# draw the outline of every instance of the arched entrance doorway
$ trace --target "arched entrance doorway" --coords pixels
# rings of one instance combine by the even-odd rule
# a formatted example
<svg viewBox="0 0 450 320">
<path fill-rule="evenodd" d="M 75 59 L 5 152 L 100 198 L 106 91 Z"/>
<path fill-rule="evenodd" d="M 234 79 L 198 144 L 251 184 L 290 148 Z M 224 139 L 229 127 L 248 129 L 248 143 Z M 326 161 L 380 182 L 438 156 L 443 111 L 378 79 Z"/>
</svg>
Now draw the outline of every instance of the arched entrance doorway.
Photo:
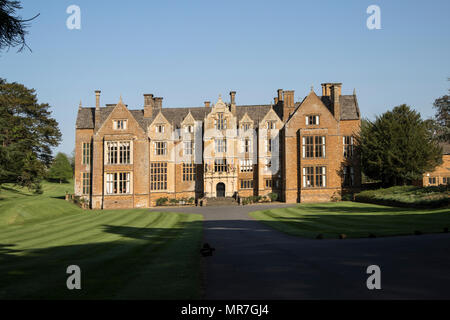
<svg viewBox="0 0 450 320">
<path fill-rule="evenodd" d="M 225 197 L 225 184 L 221 182 L 217 184 L 216 189 L 216 197 Z"/>
</svg>

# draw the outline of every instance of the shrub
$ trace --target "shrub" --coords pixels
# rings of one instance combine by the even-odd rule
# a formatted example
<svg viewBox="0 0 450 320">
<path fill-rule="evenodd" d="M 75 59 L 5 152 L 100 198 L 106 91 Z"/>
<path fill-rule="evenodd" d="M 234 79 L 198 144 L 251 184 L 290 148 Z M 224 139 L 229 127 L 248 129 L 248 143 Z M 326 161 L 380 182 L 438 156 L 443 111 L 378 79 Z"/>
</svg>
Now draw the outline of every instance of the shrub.
<svg viewBox="0 0 450 320">
<path fill-rule="evenodd" d="M 178 204 L 179 200 L 174 198 L 171 198 L 169 201 L 169 203 L 173 205 Z"/>
<path fill-rule="evenodd" d="M 277 200 L 278 198 L 278 194 L 276 193 L 269 193 L 268 196 L 269 197 L 271 202 L 273 202 Z"/>
<path fill-rule="evenodd" d="M 333 202 L 336 202 L 340 200 L 341 200 L 341 196 L 339 192 L 335 191 L 337 192 L 334 192 L 331 198 L 332 203 Z"/>
<path fill-rule="evenodd" d="M 158 206 L 162 206 L 166 205 L 167 201 L 168 203 L 168 198 L 166 197 L 160 197 L 162 198 L 158 198 L 156 201 L 156 205 Z"/>
<path fill-rule="evenodd" d="M 195 198 L 194 197 L 190 197 L 188 200 L 189 205 L 190 204 L 193 204 L 195 200 Z"/>
<path fill-rule="evenodd" d="M 343 195 L 342 196 L 341 200 L 344 201 L 351 201 L 353 200 L 353 196 L 355 196 L 351 193 L 347 193 Z"/>
<path fill-rule="evenodd" d="M 441 207 L 450 205 L 450 191 L 448 187 L 444 186 L 423 187 L 409 186 L 398 186 L 389 188 L 363 191 L 355 195 L 355 200 L 361 202 L 366 202 L 389 205 L 394 205 L 414 207 Z"/>
</svg>

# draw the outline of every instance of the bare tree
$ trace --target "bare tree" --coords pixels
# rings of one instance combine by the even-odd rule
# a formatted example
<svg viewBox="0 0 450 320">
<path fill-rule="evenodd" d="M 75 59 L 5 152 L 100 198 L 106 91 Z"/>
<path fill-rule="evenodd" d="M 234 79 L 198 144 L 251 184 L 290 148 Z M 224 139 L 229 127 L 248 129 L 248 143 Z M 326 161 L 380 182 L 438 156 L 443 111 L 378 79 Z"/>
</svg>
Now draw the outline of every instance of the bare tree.
<svg viewBox="0 0 450 320">
<path fill-rule="evenodd" d="M 22 20 L 21 17 L 16 15 L 16 10 L 23 9 L 19 1 L 7 0 L 0 0 L 0 51 L 6 48 L 20 46 L 18 52 L 22 51 L 25 47 L 31 50 L 26 43 L 25 36 L 27 33 L 28 22 L 36 18 L 39 14 L 30 19 Z"/>
</svg>

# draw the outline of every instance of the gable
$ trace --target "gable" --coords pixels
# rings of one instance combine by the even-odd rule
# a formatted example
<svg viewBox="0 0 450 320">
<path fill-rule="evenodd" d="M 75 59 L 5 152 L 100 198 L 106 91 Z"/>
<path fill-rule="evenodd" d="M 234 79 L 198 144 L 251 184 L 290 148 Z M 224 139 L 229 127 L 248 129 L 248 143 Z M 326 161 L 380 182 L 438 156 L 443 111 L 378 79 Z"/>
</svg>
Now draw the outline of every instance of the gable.
<svg viewBox="0 0 450 320">
<path fill-rule="evenodd" d="M 263 128 L 267 127 L 265 125 L 267 121 L 272 121 L 276 122 L 276 129 L 281 129 L 281 128 L 283 125 L 283 123 L 275 111 L 271 108 L 260 122 L 259 125 L 259 126 Z"/>
<path fill-rule="evenodd" d="M 108 134 L 145 134 L 145 131 L 134 117 L 133 115 L 123 103 L 121 99 L 118 104 L 114 107 L 101 108 L 101 124 L 99 128 L 96 133 L 97 135 Z M 122 130 L 118 130 L 114 128 L 114 120 L 126 120 L 127 122 L 126 128 Z M 103 111 L 102 109 L 108 109 Z"/>
<path fill-rule="evenodd" d="M 296 128 L 305 127 L 306 125 L 306 116 L 311 115 L 319 115 L 320 119 L 320 123 L 324 124 L 325 123 L 332 126 L 337 126 L 337 121 L 334 116 L 331 112 L 325 105 L 319 97 L 312 91 L 308 95 L 297 108 L 286 123 L 286 127 Z"/>
</svg>

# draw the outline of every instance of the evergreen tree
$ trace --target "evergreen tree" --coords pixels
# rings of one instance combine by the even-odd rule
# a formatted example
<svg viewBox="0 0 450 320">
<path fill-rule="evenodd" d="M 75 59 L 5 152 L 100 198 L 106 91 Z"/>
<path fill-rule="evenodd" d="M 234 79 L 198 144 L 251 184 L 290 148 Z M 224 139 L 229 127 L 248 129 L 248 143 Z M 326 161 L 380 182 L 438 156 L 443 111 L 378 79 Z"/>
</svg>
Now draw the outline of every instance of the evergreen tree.
<svg viewBox="0 0 450 320">
<path fill-rule="evenodd" d="M 0 184 L 5 183 L 14 183 L 37 191 L 40 190 L 40 183 L 47 167 L 51 164 L 53 158 L 51 148 L 57 146 L 61 139 L 61 134 L 58 128 L 58 123 L 51 117 L 50 106 L 47 104 L 39 104 L 34 90 L 27 88 L 21 84 L 17 83 L 8 83 L 4 80 L 0 78 Z"/>
<path fill-rule="evenodd" d="M 445 95 L 437 99 L 436 99 L 433 105 L 436 110 L 435 118 L 436 132 L 440 141 L 445 142 L 450 142 L 450 95 Z"/>
<path fill-rule="evenodd" d="M 72 167 L 68 158 L 64 153 L 58 153 L 55 158 L 55 159 L 52 164 L 48 173 L 48 178 L 50 179 L 59 181 L 59 183 L 66 182 L 71 179 L 73 175 L 72 171 Z"/>
<path fill-rule="evenodd" d="M 433 170 L 437 165 L 442 163 L 442 148 L 438 145 L 438 141 L 433 135 L 427 122 L 422 120 L 419 113 L 413 110 L 407 105 L 396 106 L 391 112 L 390 110 L 379 117 L 373 122 L 366 120 L 362 122 L 360 135 L 358 138 L 358 144 L 360 149 L 363 172 L 370 178 L 376 180 L 381 180 L 385 186 L 399 185 L 410 183 L 415 180 L 419 180 L 425 172 Z"/>
</svg>

